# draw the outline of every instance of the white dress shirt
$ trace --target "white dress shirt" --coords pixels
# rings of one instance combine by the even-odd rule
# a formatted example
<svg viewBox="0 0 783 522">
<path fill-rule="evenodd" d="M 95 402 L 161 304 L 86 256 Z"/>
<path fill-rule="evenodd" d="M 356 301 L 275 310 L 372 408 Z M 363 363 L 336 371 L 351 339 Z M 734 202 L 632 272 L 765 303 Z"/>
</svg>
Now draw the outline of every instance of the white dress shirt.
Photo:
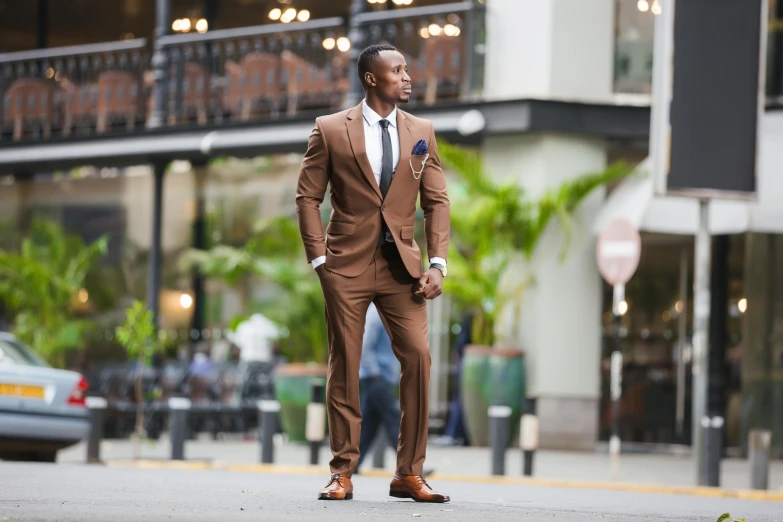
<svg viewBox="0 0 783 522">
<path fill-rule="evenodd" d="M 362 103 L 363 122 L 366 152 L 377 184 L 380 188 L 383 155 L 382 128 L 379 122 L 383 119 L 389 120 L 388 131 L 391 139 L 393 162 L 393 170 L 396 171 L 400 157 L 400 145 L 397 124 L 397 107 L 384 119 L 366 104 L 366 99 Z M 320 256 L 311 262 L 314 269 L 326 262 L 326 256 Z M 445 266 L 446 262 L 443 258 L 434 257 L 430 259 L 430 263 L 438 263 Z"/>
</svg>

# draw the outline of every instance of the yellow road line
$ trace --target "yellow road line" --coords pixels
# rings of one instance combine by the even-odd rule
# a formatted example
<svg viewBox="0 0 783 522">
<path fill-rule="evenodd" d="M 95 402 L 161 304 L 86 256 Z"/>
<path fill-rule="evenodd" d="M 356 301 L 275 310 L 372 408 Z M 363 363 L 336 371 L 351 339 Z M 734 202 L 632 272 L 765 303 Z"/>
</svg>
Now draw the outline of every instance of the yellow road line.
<svg viewBox="0 0 783 522">
<path fill-rule="evenodd" d="M 717 498 L 731 498 L 745 500 L 783 502 L 783 491 L 739 490 L 710 487 L 603 482 L 496 476 L 468 476 L 434 473 L 430 478 L 437 481 L 544 487 L 572 489 L 585 489 L 698 496 Z M 135 461 L 109 461 L 107 465 L 115 467 L 132 467 L 146 469 L 213 470 L 250 473 L 301 475 L 329 475 L 329 467 L 313 466 L 249 465 L 220 463 L 211 461 L 161 461 L 137 460 Z M 382 470 L 371 470 L 362 472 L 361 476 L 381 478 L 391 478 L 393 473 Z"/>
</svg>

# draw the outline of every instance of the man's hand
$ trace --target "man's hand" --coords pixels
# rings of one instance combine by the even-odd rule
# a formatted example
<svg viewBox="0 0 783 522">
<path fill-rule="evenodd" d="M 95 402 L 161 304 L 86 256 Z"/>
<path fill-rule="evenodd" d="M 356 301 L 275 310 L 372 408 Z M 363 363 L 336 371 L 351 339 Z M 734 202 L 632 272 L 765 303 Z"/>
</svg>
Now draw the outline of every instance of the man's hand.
<svg viewBox="0 0 783 522">
<path fill-rule="evenodd" d="M 416 295 L 425 297 L 426 299 L 431 300 L 436 298 L 442 294 L 443 288 L 443 276 L 440 270 L 436 268 L 430 268 L 425 271 L 419 280 L 418 285 L 418 289 L 415 293 Z"/>
</svg>

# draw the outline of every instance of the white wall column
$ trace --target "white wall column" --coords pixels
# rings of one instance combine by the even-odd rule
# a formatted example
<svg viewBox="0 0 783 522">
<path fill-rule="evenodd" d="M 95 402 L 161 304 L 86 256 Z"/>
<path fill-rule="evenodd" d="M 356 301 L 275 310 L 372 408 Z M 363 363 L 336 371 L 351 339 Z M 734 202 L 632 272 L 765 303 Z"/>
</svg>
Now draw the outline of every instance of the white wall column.
<svg viewBox="0 0 783 522">
<path fill-rule="evenodd" d="M 535 284 L 527 290 L 518 320 L 521 327 L 517 343 L 527 354 L 529 394 L 538 397 L 541 448 L 592 449 L 597 441 L 600 391 L 601 315 L 601 282 L 595 259 L 595 239 L 589 228 L 603 201 L 604 194 L 602 190 L 594 193 L 576 212 L 568 256 L 560 262 L 563 234 L 559 226 L 551 226 L 542 239 L 535 260 Z M 568 99 L 576 101 L 607 101 L 612 95 L 614 0 L 487 0 L 487 41 L 485 94 L 488 99 Z M 582 136 L 540 133 L 488 138 L 483 145 L 483 154 L 489 170 L 498 177 L 515 179 L 524 187 L 529 197 L 536 198 L 564 181 L 606 168 L 606 147 L 604 141 Z"/>
</svg>

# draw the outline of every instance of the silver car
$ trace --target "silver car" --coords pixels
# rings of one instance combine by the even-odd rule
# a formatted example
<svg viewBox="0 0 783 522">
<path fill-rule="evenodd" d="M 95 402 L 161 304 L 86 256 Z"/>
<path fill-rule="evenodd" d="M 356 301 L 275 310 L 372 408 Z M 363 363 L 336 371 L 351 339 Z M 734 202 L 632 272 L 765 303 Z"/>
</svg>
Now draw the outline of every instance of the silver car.
<svg viewBox="0 0 783 522">
<path fill-rule="evenodd" d="M 55 463 L 57 450 L 76 444 L 87 436 L 89 428 L 88 414 L 85 404 L 87 382 L 80 373 L 52 368 L 36 354 L 12 335 L 0 331 L 0 459 L 31 460 Z"/>
</svg>

